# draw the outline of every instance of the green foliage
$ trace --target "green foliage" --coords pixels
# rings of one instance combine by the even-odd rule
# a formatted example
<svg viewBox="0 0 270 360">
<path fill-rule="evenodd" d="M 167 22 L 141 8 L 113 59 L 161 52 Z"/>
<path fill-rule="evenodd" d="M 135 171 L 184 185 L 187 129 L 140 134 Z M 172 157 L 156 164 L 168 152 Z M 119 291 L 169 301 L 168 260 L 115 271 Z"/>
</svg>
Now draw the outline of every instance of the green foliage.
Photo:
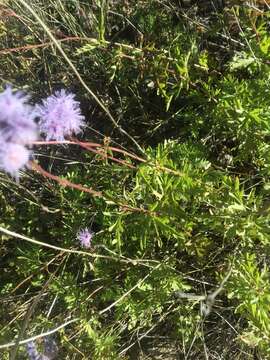
<svg viewBox="0 0 270 360">
<path fill-rule="evenodd" d="M 0 180 L 1 227 L 40 241 L 43 245 L 3 233 L 0 242 L 1 255 L 0 306 L 0 345 L 13 341 L 25 325 L 23 340 L 74 320 L 55 334 L 61 359 L 91 359 L 99 360 L 145 358 L 158 358 L 156 340 L 165 351 L 164 359 L 184 358 L 199 359 L 205 354 L 226 359 L 269 359 L 269 295 L 269 195 L 270 156 L 269 47 L 270 41 L 267 9 L 258 16 L 249 7 L 228 5 L 227 9 L 221 9 L 216 2 L 200 2 L 195 6 L 188 2 L 158 1 L 35 1 L 31 6 L 61 45 L 66 54 L 86 83 L 114 116 L 114 124 L 96 104 L 44 31 L 18 0 L 11 0 L 0 6 L 1 81 L 32 92 L 34 102 L 53 90 L 65 87 L 76 93 L 88 123 L 82 140 L 101 144 L 90 151 L 80 146 L 34 146 L 35 158 L 45 170 L 71 182 L 102 193 L 97 196 L 60 184 L 28 169 L 18 184 L 2 173 Z M 90 227 L 95 233 L 90 249 L 81 249 L 76 237 L 78 229 Z M 209 299 L 204 295 L 213 293 L 227 274 L 230 266 L 233 272 L 215 299 L 207 317 L 202 313 Z M 145 154 L 136 154 L 136 149 L 119 125 L 143 147 Z M 18 357 L 27 359 L 24 349 L 19 346 Z M 3 350 L 3 358 L 9 358 L 9 351 Z M 139 343 L 142 353 L 135 355 Z"/>
<path fill-rule="evenodd" d="M 239 258 L 236 264 L 233 276 L 229 285 L 228 297 L 237 299 L 239 304 L 236 308 L 235 311 L 243 315 L 248 322 L 248 327 L 243 334 L 240 334 L 240 338 L 251 346 L 257 346 L 263 350 L 269 357 L 269 342 L 270 328 L 269 315 L 270 287 L 268 269 L 265 263 L 261 269 L 259 269 L 256 263 L 256 255 L 247 253 L 246 255 Z"/>
</svg>

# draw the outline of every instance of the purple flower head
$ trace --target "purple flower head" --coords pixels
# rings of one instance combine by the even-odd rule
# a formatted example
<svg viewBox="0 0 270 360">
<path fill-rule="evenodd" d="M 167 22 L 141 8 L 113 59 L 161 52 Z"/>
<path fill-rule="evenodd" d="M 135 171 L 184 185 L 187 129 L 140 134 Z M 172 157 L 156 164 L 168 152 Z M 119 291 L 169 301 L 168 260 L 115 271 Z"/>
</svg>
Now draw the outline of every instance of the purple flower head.
<svg viewBox="0 0 270 360">
<path fill-rule="evenodd" d="M 11 88 L 12 87 L 8 86 L 5 91 L 3 91 L 0 95 L 0 121 L 5 121 L 9 124 L 12 125 L 14 121 L 14 119 L 18 120 L 18 115 L 20 115 L 25 112 L 25 107 L 29 98 L 21 92 L 14 93 Z"/>
<path fill-rule="evenodd" d="M 0 140 L 0 169 L 3 170 L 13 176 L 18 177 L 19 170 L 25 167 L 29 159 L 30 155 L 30 151 L 22 145 L 14 143 L 9 142 L 5 142 Z"/>
<path fill-rule="evenodd" d="M 90 248 L 91 247 L 91 243 L 94 233 L 87 228 L 83 229 L 81 229 L 77 234 L 77 238 L 79 241 L 81 246 L 86 248 Z"/>
<path fill-rule="evenodd" d="M 45 352 L 44 354 L 39 352 L 37 349 L 35 341 L 31 341 L 26 344 L 26 349 L 29 359 L 30 360 L 54 360 L 57 354 L 58 348 L 54 340 L 49 339 L 47 343 L 46 341 L 46 337 L 44 341 Z M 49 341 L 50 345 L 47 345 Z"/>
<path fill-rule="evenodd" d="M 37 127 L 34 121 L 36 115 L 33 107 L 28 104 L 29 97 L 21 92 L 12 92 L 12 87 L 7 87 L 5 91 L 0 94 L 0 128 L 1 134 L 5 137 L 6 141 L 12 142 L 20 144 L 30 144 L 37 139 Z"/>
<path fill-rule="evenodd" d="M 62 141 L 66 137 L 70 137 L 73 133 L 78 134 L 81 130 L 84 125 L 84 117 L 81 113 L 79 101 L 74 100 L 75 95 L 71 93 L 67 93 L 63 88 L 62 90 L 57 92 L 41 102 L 43 104 L 36 107 L 37 114 L 40 118 L 40 131 L 45 134 L 47 140 L 53 140 Z"/>
<path fill-rule="evenodd" d="M 31 341 L 26 344 L 26 349 L 28 356 L 30 360 L 38 360 L 40 357 L 40 355 L 37 349 L 36 345 L 34 341 Z"/>
</svg>

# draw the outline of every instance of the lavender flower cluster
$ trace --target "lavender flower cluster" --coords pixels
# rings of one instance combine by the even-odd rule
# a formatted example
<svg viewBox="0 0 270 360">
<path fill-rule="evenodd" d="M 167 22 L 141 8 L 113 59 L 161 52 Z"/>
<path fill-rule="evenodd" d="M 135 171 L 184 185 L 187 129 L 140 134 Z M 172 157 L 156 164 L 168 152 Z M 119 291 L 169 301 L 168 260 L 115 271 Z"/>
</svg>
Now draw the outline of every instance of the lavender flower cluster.
<svg viewBox="0 0 270 360">
<path fill-rule="evenodd" d="M 11 88 L 9 86 L 0 96 L 0 169 L 4 170 L 12 175 L 16 176 L 19 169 L 24 168 L 28 161 L 30 156 L 30 152 L 25 146 L 37 139 L 37 128 L 35 122 L 34 123 L 35 113 L 34 108 L 28 104 L 28 97 L 22 94 L 21 92 L 13 93 Z"/>
<path fill-rule="evenodd" d="M 24 169 L 32 155 L 31 148 L 32 144 L 39 138 L 39 133 L 44 134 L 47 141 L 53 140 L 62 141 L 73 134 L 78 134 L 84 126 L 84 117 L 81 113 L 79 102 L 75 100 L 75 95 L 64 90 L 57 91 L 53 94 L 42 101 L 42 103 L 34 106 L 29 103 L 29 96 L 24 94 L 20 91 L 14 92 L 11 87 L 7 87 L 0 95 L 0 169 L 8 173 L 18 179 L 20 170 Z M 80 230 L 76 236 L 81 246 L 85 248 L 90 248 L 93 234 L 88 228 Z M 29 343 L 29 353 L 33 354 L 32 358 L 36 359 L 34 344 Z"/>
<path fill-rule="evenodd" d="M 52 95 L 43 100 L 41 104 L 33 106 L 29 103 L 29 96 L 26 95 L 19 91 L 15 93 L 10 86 L 0 94 L 0 169 L 8 173 L 18 179 L 20 170 L 25 168 L 31 156 L 31 144 L 38 139 L 40 133 L 45 135 L 46 140 L 52 140 L 61 141 L 73 134 L 78 134 L 84 126 L 84 117 L 81 113 L 79 102 L 74 99 L 75 95 L 62 90 L 56 92 Z M 36 119 L 40 120 L 36 123 Z"/>
<path fill-rule="evenodd" d="M 74 100 L 75 95 L 70 93 L 68 94 L 65 90 L 61 90 L 50 96 L 47 99 L 43 100 L 42 105 L 36 107 L 37 113 L 40 119 L 40 131 L 46 135 L 46 140 L 54 140 L 61 141 L 65 139 L 65 137 L 71 136 L 73 133 L 78 134 L 81 130 L 84 124 L 84 116 L 81 115 L 80 107 L 79 107 L 80 103 Z"/>
<path fill-rule="evenodd" d="M 94 233 L 90 230 L 87 228 L 83 228 L 85 229 L 81 229 L 77 234 L 77 238 L 81 246 L 85 248 L 90 248 L 91 246 L 92 239 L 94 235 Z"/>
<path fill-rule="evenodd" d="M 33 341 L 28 342 L 26 345 L 26 351 L 28 355 L 29 360 L 52 360 L 56 358 L 58 352 L 58 348 L 56 342 L 50 337 L 44 339 L 44 353 L 40 353 L 37 348 L 36 343 Z"/>
</svg>

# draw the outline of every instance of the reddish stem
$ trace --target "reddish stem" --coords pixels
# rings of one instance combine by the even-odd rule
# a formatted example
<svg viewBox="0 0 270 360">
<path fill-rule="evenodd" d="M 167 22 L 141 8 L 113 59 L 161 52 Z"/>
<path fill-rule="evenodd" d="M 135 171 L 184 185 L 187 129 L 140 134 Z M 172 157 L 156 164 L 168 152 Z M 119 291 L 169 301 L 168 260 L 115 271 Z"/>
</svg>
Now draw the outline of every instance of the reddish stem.
<svg viewBox="0 0 270 360">
<path fill-rule="evenodd" d="M 146 160 L 128 152 L 124 150 L 115 147 L 105 146 L 101 144 L 97 143 L 89 142 L 82 142 L 75 139 L 71 139 L 73 140 L 55 141 L 35 141 L 31 144 L 36 145 L 54 145 L 67 144 L 71 144 L 78 145 L 91 151 L 93 150 L 90 148 L 105 148 L 109 150 L 124 154 L 125 155 L 138 161 L 146 163 Z M 122 160 L 117 159 L 113 157 L 106 155 L 106 157 L 111 159 L 117 162 L 123 163 L 128 166 L 132 168 L 136 168 L 134 166 Z M 99 152 L 100 156 L 101 155 L 103 154 Z"/>
<path fill-rule="evenodd" d="M 63 179 L 56 175 L 54 175 L 48 172 L 35 162 L 34 161 L 30 161 L 30 165 L 32 169 L 38 172 L 42 175 L 47 178 L 49 178 L 57 182 L 62 186 L 67 186 L 71 188 L 77 189 L 81 191 L 89 193 L 94 196 L 97 197 L 103 197 L 102 192 L 96 191 L 90 188 L 84 186 L 80 184 L 77 184 L 73 183 L 66 179 Z"/>
<path fill-rule="evenodd" d="M 102 198 L 106 200 L 106 197 L 100 192 L 84 186 L 80 184 L 77 184 L 73 183 L 66 179 L 63 179 L 58 176 L 52 174 L 43 169 L 40 165 L 33 161 L 30 161 L 29 164 L 32 170 L 35 170 L 46 178 L 49 178 L 57 182 L 62 186 L 66 186 L 85 192 L 89 193 L 94 196 Z M 117 205 L 123 210 L 129 211 L 132 212 L 137 212 L 152 215 L 157 216 L 157 214 L 153 212 L 146 209 L 134 207 L 115 201 L 115 205 Z M 107 200 L 112 200 L 107 198 Z"/>
<path fill-rule="evenodd" d="M 49 41 L 51 42 L 40 43 L 42 44 L 27 45 L 13 48 L 4 49 L 0 51 L 0 54 L 8 54 L 14 52 L 28 51 L 33 49 L 42 48 L 44 47 L 53 45 L 53 42 Z M 60 42 L 71 41 L 79 41 L 83 39 L 79 37 L 66 37 L 62 39 L 58 39 L 56 40 Z"/>
</svg>

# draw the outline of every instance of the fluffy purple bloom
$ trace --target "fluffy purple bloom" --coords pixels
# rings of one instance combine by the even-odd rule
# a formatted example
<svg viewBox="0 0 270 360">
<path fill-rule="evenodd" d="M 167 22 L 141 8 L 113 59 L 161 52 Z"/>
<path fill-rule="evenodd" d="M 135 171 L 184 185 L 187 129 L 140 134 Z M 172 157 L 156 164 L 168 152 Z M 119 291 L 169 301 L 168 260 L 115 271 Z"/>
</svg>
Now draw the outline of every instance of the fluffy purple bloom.
<svg viewBox="0 0 270 360">
<path fill-rule="evenodd" d="M 74 99 L 75 95 L 71 93 L 67 93 L 63 88 L 62 90 L 57 92 L 46 99 L 42 101 L 42 105 L 38 105 L 36 108 L 37 114 L 40 118 L 40 131 L 45 134 L 46 140 L 53 140 L 62 141 L 65 137 L 69 137 L 73 134 L 78 134 L 81 130 L 84 125 L 84 117 L 81 113 L 80 106 L 79 102 Z"/>
<path fill-rule="evenodd" d="M 0 121 L 5 121 L 9 124 L 12 125 L 14 121 L 14 119 L 19 120 L 18 116 L 19 116 L 25 112 L 25 107 L 27 103 L 28 99 L 28 96 L 24 95 L 23 93 L 19 91 L 15 93 L 13 92 L 11 87 L 9 85 L 0 95 Z"/>
<path fill-rule="evenodd" d="M 6 141 L 21 144 L 30 144 L 37 139 L 37 127 L 34 121 L 36 115 L 33 107 L 28 103 L 29 97 L 21 92 L 14 93 L 11 87 L 7 87 L 5 91 L 0 94 L 0 131 L 2 136 Z"/>
<path fill-rule="evenodd" d="M 83 229 L 81 229 L 77 234 L 77 238 L 79 241 L 81 246 L 86 248 L 90 248 L 91 247 L 91 243 L 94 233 L 92 232 L 87 228 Z"/>
<path fill-rule="evenodd" d="M 24 146 L 29 145 L 37 139 L 37 127 L 34 120 L 36 115 L 32 106 L 28 104 L 29 97 L 20 92 L 14 93 L 11 87 L 7 87 L 7 89 L 0 94 L 0 169 L 14 176 L 18 179 L 19 170 L 25 168 L 30 156 L 30 151 Z"/>
<path fill-rule="evenodd" d="M 9 142 L 1 142 L 0 140 L 0 169 L 3 170 L 11 175 L 16 177 L 17 179 L 19 170 L 25 168 L 30 156 L 30 151 L 25 147 L 23 145 Z"/>
</svg>

